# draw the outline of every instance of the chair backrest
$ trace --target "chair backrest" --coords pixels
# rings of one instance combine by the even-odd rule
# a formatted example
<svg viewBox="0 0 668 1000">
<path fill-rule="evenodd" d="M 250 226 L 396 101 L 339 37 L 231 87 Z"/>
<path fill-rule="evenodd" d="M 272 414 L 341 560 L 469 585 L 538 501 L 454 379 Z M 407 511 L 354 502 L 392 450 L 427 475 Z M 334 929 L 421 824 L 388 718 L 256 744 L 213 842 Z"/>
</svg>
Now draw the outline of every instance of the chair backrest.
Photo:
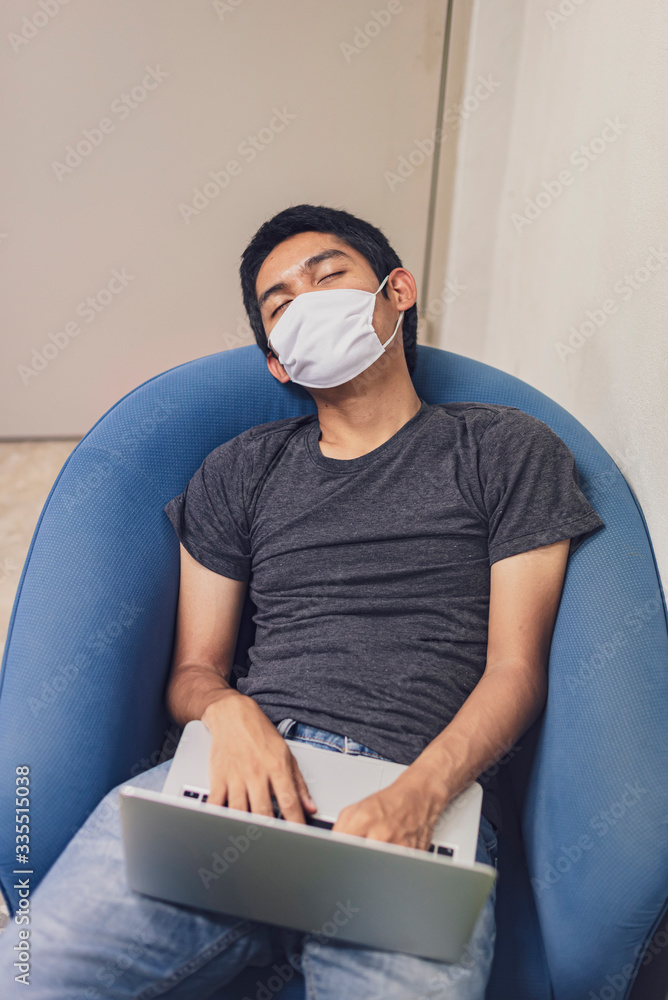
<svg viewBox="0 0 668 1000">
<path fill-rule="evenodd" d="M 571 557 L 551 651 L 549 699 L 544 715 L 520 744 L 524 748 L 500 766 L 505 826 L 500 838 L 497 948 L 487 999 L 546 1000 L 595 995 L 614 977 L 626 975 L 629 988 L 668 897 L 668 868 L 665 864 L 666 784 L 665 714 L 668 703 L 666 607 L 643 514 L 617 466 L 592 436 L 561 407 L 526 384 L 489 366 L 434 348 L 419 346 L 414 382 L 420 397 L 432 403 L 471 400 L 516 406 L 549 424 L 575 454 L 583 491 L 606 524 Z M 316 411 L 305 389 L 273 380 L 258 349 L 252 345 L 198 359 L 154 377 L 123 398 L 97 422 L 68 458 L 46 501 L 23 570 L 10 623 L 0 681 L 0 760 L 5 776 L 28 764 L 34 794 L 30 861 L 35 885 L 108 789 L 155 763 L 166 737 L 179 735 L 165 712 L 164 695 L 170 666 L 178 585 L 178 542 L 162 506 L 180 491 L 212 448 L 252 425 Z M 14 795 L 6 781 L 0 791 L 0 886 L 11 907 L 15 907 Z M 235 660 L 241 664 L 252 636 L 247 609 Z"/>
</svg>

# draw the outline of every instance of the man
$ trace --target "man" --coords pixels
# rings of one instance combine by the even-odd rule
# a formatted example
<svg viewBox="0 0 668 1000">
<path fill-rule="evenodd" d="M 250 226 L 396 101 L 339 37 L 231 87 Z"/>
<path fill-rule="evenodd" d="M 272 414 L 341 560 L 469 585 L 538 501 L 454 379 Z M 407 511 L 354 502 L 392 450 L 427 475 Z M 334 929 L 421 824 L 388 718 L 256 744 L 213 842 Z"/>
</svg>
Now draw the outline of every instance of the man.
<svg viewBox="0 0 668 1000">
<path fill-rule="evenodd" d="M 513 745 L 543 710 L 547 691 L 547 658 L 569 553 L 603 523 L 580 492 L 573 455 L 546 425 L 514 408 L 466 403 L 428 407 L 410 381 L 416 354 L 416 283 L 376 228 L 343 212 L 303 205 L 284 211 L 263 226 L 244 253 L 241 269 L 244 304 L 273 378 L 306 386 L 318 408 L 317 415 L 256 426 L 214 450 L 167 512 L 181 540 L 182 588 L 169 705 L 179 724 L 200 717 L 212 732 L 210 801 L 272 816 L 272 793 L 286 818 L 303 822 L 303 811 L 312 809 L 305 783 L 281 736 L 326 743 L 334 738 L 411 766 L 388 788 L 342 811 L 333 829 L 417 848 L 428 848 L 436 820 L 447 803 Z M 332 983 L 322 996 L 418 996 L 434 976 L 433 964 L 334 944 L 325 948 L 304 948 L 306 978 Z M 241 608 L 249 581 L 257 628 L 246 675 L 228 686 Z M 483 996 L 492 956 L 490 912 L 478 922 L 488 928 L 484 958 L 454 985 L 454 975 L 430 996 Z M 501 819 L 498 800 L 487 781 L 481 828 L 493 844 Z"/>
<path fill-rule="evenodd" d="M 537 719 L 545 706 L 549 649 L 569 554 L 603 524 L 580 491 L 573 455 L 546 425 L 516 408 L 467 402 L 433 405 L 418 397 L 411 379 L 416 361 L 416 284 L 380 231 L 346 212 L 305 205 L 287 209 L 262 226 L 242 256 L 241 277 L 245 306 L 271 377 L 307 387 L 318 413 L 253 427 L 215 449 L 165 509 L 180 539 L 181 575 L 174 656 L 166 702 L 177 724 L 200 718 L 212 733 L 210 802 L 272 816 L 272 796 L 287 819 L 302 823 L 315 806 L 284 737 L 312 742 L 334 751 L 373 755 L 409 765 L 392 786 L 342 810 L 333 830 L 418 848 L 428 847 L 436 820 L 449 801 L 478 777 L 485 788 L 476 860 L 495 865 L 501 807 L 486 773 Z M 332 1000 L 483 999 L 493 957 L 495 888 L 486 902 L 462 961 L 451 965 L 346 944 L 140 897 L 126 888 L 118 819 L 96 827 L 94 812 L 39 887 L 34 898 L 35 967 L 49 968 L 55 988 L 33 986 L 33 997 L 206 997 L 233 981 L 244 967 L 286 960 L 305 974 L 309 999 Z M 230 684 L 241 610 L 248 591 L 256 607 L 256 638 L 235 687 Z M 166 765 L 160 765 L 129 783 L 161 788 Z M 63 911 L 62 893 L 78 881 L 77 908 Z M 100 804 L 118 808 L 116 788 Z M 97 890 L 83 886 L 93 876 Z"/>
</svg>

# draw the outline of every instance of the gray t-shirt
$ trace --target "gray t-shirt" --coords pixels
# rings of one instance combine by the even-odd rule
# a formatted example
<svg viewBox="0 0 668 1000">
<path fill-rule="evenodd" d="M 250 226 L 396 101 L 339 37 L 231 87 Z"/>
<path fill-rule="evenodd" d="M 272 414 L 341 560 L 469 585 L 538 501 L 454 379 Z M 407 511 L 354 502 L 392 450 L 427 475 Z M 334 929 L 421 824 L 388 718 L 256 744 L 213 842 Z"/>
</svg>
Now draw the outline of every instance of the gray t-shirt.
<svg viewBox="0 0 668 1000">
<path fill-rule="evenodd" d="M 274 724 L 287 717 L 347 736 L 406 766 L 446 727 L 481 678 L 486 662 L 491 563 L 518 553 L 570 537 L 570 553 L 604 524 L 581 492 L 574 457 L 561 439 L 543 422 L 514 407 L 466 402 L 431 405 L 421 400 L 421 408 L 391 438 L 367 454 L 346 461 L 323 456 L 317 413 L 254 426 L 212 450 L 182 492 L 164 507 L 187 552 L 211 571 L 239 580 L 248 580 L 257 632 L 246 664 L 236 665 L 238 690 L 254 699 Z M 478 778 L 484 788 L 482 812 L 500 829 L 502 822 L 493 767 Z"/>
</svg>

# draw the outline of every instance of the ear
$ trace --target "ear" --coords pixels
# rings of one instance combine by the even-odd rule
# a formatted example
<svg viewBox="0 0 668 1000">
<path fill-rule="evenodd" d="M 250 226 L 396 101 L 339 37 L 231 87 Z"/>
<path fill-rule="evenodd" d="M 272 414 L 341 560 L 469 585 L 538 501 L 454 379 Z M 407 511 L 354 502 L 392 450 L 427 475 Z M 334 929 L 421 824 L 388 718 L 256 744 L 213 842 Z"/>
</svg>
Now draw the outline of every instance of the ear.
<svg viewBox="0 0 668 1000">
<path fill-rule="evenodd" d="M 404 268 L 400 267 L 394 269 L 389 275 L 386 287 L 390 301 L 396 309 L 404 312 L 416 303 L 417 299 L 417 287 L 416 282 L 411 272 Z"/>
<path fill-rule="evenodd" d="M 287 373 L 276 357 L 272 352 L 267 355 L 267 364 L 270 372 L 277 380 L 283 384 L 290 381 L 290 379 Z"/>
</svg>

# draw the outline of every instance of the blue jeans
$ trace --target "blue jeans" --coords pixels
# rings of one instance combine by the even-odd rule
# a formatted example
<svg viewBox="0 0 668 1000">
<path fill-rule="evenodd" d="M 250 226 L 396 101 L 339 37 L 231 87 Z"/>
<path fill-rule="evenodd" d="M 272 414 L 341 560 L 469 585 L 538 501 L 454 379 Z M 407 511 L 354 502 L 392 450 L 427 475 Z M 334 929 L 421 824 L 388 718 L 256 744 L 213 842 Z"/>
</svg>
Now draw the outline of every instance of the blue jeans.
<svg viewBox="0 0 668 1000">
<path fill-rule="evenodd" d="M 118 797 L 119 784 L 104 797 L 34 891 L 31 902 L 31 986 L 14 983 L 15 924 L 11 923 L 0 937 L 0 981 L 3 998 L 30 996 L 30 1000 L 144 1000 L 162 996 L 175 1000 L 224 1000 L 239 997 L 233 982 L 247 966 L 258 966 L 257 987 L 245 993 L 247 1000 L 271 996 L 280 1000 L 282 984 L 296 977 L 295 968 L 304 974 L 307 1000 L 483 1000 L 492 960 L 495 935 L 494 907 L 496 886 L 486 902 L 460 964 L 445 964 L 398 953 L 373 950 L 348 943 L 223 914 L 173 904 L 137 894 L 126 885 Z M 276 727 L 285 736 L 340 752 L 380 756 L 348 738 L 287 719 Z M 476 858 L 477 862 L 496 864 L 496 838 L 492 824 L 482 816 Z M 172 761 L 167 761 L 123 783 L 160 791 Z M 269 966 L 283 972 L 282 978 L 260 970 Z"/>
</svg>

